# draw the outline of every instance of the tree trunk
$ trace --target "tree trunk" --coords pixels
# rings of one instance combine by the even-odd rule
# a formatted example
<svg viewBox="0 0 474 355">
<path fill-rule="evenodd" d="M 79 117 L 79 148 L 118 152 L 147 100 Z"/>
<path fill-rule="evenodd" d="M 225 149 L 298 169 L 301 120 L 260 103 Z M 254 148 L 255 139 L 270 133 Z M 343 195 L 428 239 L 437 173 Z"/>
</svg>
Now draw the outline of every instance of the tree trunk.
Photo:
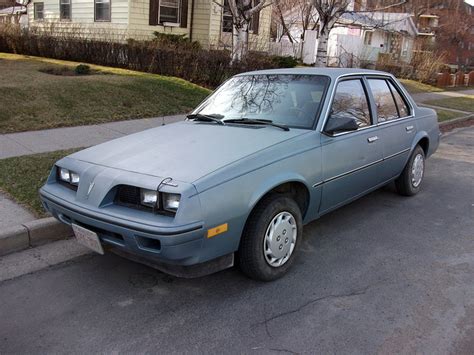
<svg viewBox="0 0 474 355">
<path fill-rule="evenodd" d="M 319 67 L 323 67 L 327 66 L 328 43 L 329 37 L 329 31 L 326 26 L 322 31 L 321 31 L 319 36 L 317 52 L 315 65 Z"/>
<path fill-rule="evenodd" d="M 248 23 L 242 25 L 240 28 L 234 27 L 233 34 L 233 44 L 232 59 L 232 63 L 240 61 L 247 56 L 248 48 Z"/>
</svg>

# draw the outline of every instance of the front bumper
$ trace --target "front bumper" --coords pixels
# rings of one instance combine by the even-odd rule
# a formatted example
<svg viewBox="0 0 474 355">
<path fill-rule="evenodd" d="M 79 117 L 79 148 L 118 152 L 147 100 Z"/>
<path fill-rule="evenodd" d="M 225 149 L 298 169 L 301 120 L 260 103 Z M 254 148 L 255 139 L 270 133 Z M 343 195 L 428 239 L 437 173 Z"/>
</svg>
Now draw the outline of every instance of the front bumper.
<svg viewBox="0 0 474 355">
<path fill-rule="evenodd" d="M 156 261 L 157 263 L 184 266 L 190 266 L 200 263 L 204 236 L 203 224 L 195 224 L 170 228 L 162 228 L 136 225 L 131 221 L 113 219 L 107 216 L 88 211 L 64 200 L 59 199 L 41 189 L 40 196 L 44 207 L 58 220 L 66 224 L 77 224 L 97 233 L 102 243 L 126 254 L 145 259 L 151 262 Z"/>
</svg>

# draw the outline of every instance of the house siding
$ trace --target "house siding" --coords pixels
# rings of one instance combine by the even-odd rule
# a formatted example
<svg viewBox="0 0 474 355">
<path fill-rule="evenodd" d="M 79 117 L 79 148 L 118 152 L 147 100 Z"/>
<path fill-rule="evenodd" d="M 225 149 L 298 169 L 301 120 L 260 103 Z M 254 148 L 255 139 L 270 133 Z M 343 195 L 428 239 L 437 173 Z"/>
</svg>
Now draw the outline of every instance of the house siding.
<svg viewBox="0 0 474 355">
<path fill-rule="evenodd" d="M 208 48 L 210 44 L 210 37 L 211 11 L 211 6 L 212 0 L 194 0 L 194 14 L 192 34 L 192 39 L 200 42 L 204 46 L 202 47 Z"/>
<path fill-rule="evenodd" d="M 111 22 L 94 22 L 94 0 L 71 0 L 71 20 L 59 21 L 59 0 L 34 0 L 28 7 L 28 16 L 30 27 L 40 29 L 55 34 L 62 32 L 84 35 L 95 38 L 124 41 L 130 38 L 141 40 L 153 38 L 154 31 L 187 36 L 195 41 L 199 41 L 204 48 L 232 48 L 232 35 L 228 33 L 222 33 L 222 8 L 212 0 L 188 0 L 188 19 L 186 28 L 163 26 L 159 25 L 149 26 L 149 16 L 150 0 L 111 0 Z M 258 35 L 249 34 L 249 46 L 251 50 L 267 51 L 269 47 L 271 12 L 270 6 L 263 9 L 260 13 Z M 44 2 L 44 20 L 34 20 L 34 3 Z M 224 0 L 217 0 L 222 4 Z"/>
<path fill-rule="evenodd" d="M 59 0 L 51 0 L 35 1 L 28 5 L 28 16 L 30 27 L 53 32 L 57 34 L 58 31 L 63 31 L 67 33 L 84 34 L 94 38 L 121 39 L 126 39 L 128 30 L 128 4 L 129 0 L 112 0 L 111 5 L 111 22 L 95 22 L 94 15 L 94 0 L 72 0 L 71 5 L 71 19 L 61 21 L 59 17 Z M 44 2 L 44 20 L 34 20 L 34 3 Z"/>
</svg>

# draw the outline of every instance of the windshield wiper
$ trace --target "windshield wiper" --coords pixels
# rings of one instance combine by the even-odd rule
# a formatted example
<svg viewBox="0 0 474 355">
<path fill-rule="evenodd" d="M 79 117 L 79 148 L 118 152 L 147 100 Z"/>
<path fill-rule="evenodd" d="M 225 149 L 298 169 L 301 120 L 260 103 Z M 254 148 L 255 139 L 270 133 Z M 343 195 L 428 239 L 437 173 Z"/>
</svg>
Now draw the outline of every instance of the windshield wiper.
<svg viewBox="0 0 474 355">
<path fill-rule="evenodd" d="M 244 118 L 240 118 L 238 119 L 227 119 L 223 121 L 226 123 L 249 124 L 256 124 L 267 125 L 279 128 L 285 130 L 283 131 L 288 131 L 290 130 L 288 126 L 281 124 L 273 123 L 273 121 L 265 119 L 256 119 Z"/>
<path fill-rule="evenodd" d="M 196 121 L 215 122 L 221 125 L 225 125 L 225 123 L 221 119 L 225 116 L 218 114 L 202 114 L 198 113 L 196 114 L 190 114 L 186 116 L 189 119 Z"/>
</svg>

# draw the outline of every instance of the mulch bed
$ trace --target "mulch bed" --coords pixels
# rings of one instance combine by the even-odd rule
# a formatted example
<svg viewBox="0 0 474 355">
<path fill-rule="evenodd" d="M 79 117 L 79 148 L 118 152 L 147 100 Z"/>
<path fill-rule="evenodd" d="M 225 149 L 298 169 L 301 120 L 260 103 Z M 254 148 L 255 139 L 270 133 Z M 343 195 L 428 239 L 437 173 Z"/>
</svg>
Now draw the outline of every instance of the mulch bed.
<svg viewBox="0 0 474 355">
<path fill-rule="evenodd" d="M 445 133 L 457 128 L 469 127 L 474 125 L 474 119 L 472 118 L 465 121 L 450 123 L 452 124 L 447 124 L 440 127 L 440 131 L 443 133 Z"/>
</svg>

